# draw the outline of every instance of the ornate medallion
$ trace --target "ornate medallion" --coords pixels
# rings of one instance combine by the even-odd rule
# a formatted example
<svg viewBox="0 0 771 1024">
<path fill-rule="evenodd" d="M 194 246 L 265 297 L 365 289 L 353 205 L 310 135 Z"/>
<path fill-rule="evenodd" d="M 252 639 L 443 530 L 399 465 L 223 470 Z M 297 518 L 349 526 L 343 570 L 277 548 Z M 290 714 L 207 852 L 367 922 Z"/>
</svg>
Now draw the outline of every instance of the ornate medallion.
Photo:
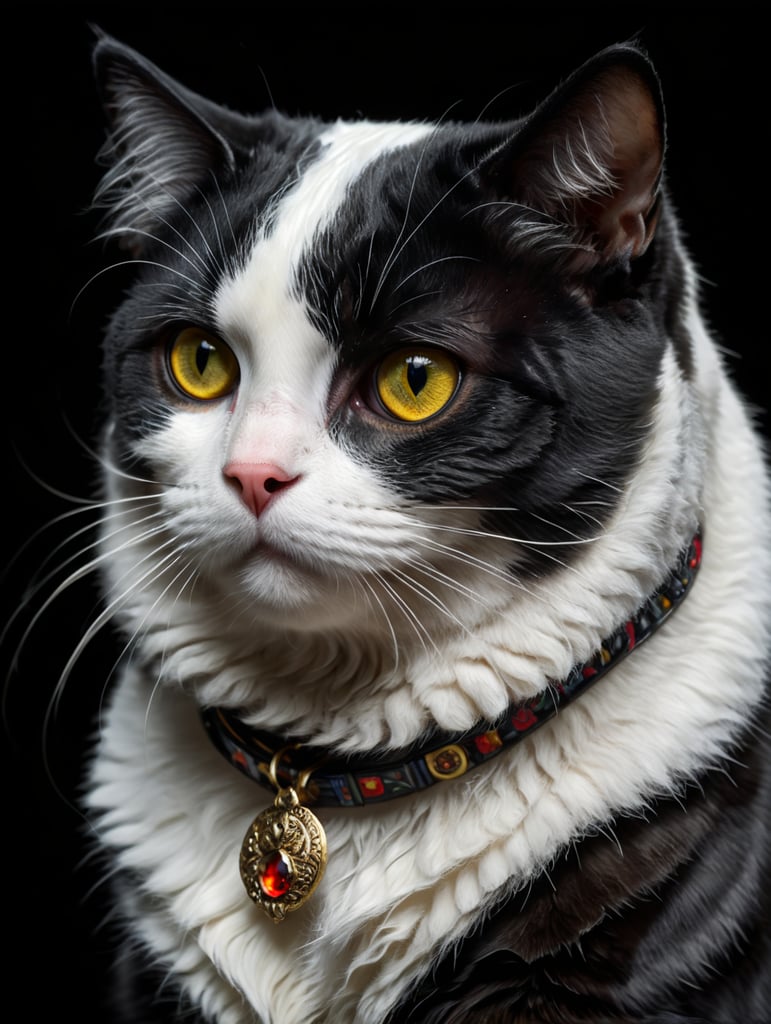
<svg viewBox="0 0 771 1024">
<path fill-rule="evenodd" d="M 278 790 L 273 806 L 260 813 L 251 824 L 243 841 L 240 857 L 240 873 L 249 896 L 276 923 L 283 920 L 287 914 L 303 905 L 314 891 L 323 874 L 327 857 L 326 836 L 321 823 L 309 809 L 301 805 L 296 791 L 291 787 Z"/>
</svg>

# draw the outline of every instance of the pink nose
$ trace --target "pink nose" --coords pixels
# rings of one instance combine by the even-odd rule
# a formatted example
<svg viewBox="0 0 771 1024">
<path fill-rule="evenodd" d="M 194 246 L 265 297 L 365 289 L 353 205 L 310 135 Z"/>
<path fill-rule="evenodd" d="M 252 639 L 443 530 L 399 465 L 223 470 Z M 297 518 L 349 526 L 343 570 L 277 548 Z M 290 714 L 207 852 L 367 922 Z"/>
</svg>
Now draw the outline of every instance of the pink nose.
<svg viewBox="0 0 771 1024">
<path fill-rule="evenodd" d="M 299 477 L 292 477 L 278 465 L 263 463 L 234 462 L 227 465 L 224 469 L 225 476 L 231 478 L 240 486 L 241 498 L 255 516 L 259 516 L 276 493 L 294 483 Z"/>
</svg>

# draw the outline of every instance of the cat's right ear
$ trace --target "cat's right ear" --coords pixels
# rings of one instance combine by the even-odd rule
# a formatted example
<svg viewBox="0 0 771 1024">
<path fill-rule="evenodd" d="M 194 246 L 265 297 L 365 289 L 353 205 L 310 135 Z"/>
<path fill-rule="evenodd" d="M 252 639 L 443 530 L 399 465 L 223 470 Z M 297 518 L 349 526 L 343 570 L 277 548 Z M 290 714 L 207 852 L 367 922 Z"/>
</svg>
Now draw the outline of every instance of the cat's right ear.
<svg viewBox="0 0 771 1024">
<path fill-rule="evenodd" d="M 143 56 L 109 36 L 100 34 L 94 50 L 94 72 L 108 122 L 109 135 L 99 159 L 109 167 L 95 195 L 95 205 L 106 210 L 104 235 L 118 237 L 121 244 L 137 256 L 147 238 L 162 220 L 181 208 L 207 177 L 234 165 L 234 150 L 229 138 L 237 138 L 245 119 L 195 94 L 172 79 Z"/>
<path fill-rule="evenodd" d="M 580 271 L 600 263 L 633 261 L 644 253 L 654 237 L 665 147 L 665 117 L 659 81 L 647 57 L 635 47 L 623 45 L 608 48 L 579 69 L 521 124 L 516 134 L 480 166 L 481 177 L 496 194 L 543 214 L 553 223 L 565 227 L 573 244 L 573 263 Z"/>
</svg>

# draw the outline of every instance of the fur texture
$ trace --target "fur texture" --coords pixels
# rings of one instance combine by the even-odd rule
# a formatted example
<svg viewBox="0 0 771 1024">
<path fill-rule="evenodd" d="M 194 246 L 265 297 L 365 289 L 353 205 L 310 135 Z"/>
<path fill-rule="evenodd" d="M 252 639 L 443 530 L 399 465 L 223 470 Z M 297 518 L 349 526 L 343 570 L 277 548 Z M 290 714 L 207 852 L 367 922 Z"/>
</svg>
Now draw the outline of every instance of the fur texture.
<svg viewBox="0 0 771 1024">
<path fill-rule="evenodd" d="M 531 117 L 505 124 L 323 124 L 269 115 L 248 119 L 193 95 L 120 44 L 102 38 L 95 63 L 112 130 L 100 199 L 111 233 L 136 259 L 136 282 L 115 313 L 105 340 L 104 511 L 100 555 L 108 618 L 124 637 L 126 656 L 90 767 L 88 806 L 102 845 L 125 875 L 118 898 L 135 951 L 164 977 L 153 1011 L 136 1008 L 134 983 L 126 976 L 117 1013 L 132 1021 L 189 1008 L 215 1024 L 659 1022 L 764 1020 L 770 1004 L 768 928 L 769 782 L 763 723 L 769 641 L 769 494 L 761 446 L 699 315 L 695 278 L 663 186 L 664 116 L 657 80 L 645 56 L 631 46 L 607 50 L 573 75 Z M 324 810 L 330 864 L 309 904 L 275 927 L 247 900 L 237 870 L 245 827 L 271 797 L 233 770 L 210 745 L 197 713 L 204 704 L 237 708 L 246 722 L 347 752 L 400 748 L 433 728 L 467 730 L 566 678 L 656 587 L 700 523 L 705 557 L 693 592 L 667 625 L 585 696 L 508 754 L 430 792 L 359 810 Z M 448 353 L 459 383 L 437 411 L 413 423 L 391 414 L 377 391 L 385 359 L 400 352 Z M 191 326 L 212 350 L 234 353 L 237 375 L 216 398 L 194 398 L 174 380 L 173 346 Z"/>
</svg>

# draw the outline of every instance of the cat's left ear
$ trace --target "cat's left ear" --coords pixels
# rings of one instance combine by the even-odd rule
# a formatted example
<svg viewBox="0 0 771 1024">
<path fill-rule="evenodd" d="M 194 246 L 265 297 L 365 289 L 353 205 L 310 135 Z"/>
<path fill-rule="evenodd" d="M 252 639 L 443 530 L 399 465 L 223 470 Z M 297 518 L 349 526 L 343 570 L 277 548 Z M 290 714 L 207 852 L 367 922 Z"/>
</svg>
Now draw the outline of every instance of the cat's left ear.
<svg viewBox="0 0 771 1024">
<path fill-rule="evenodd" d="M 236 140 L 247 137 L 246 119 L 198 95 L 172 79 L 138 52 L 100 32 L 94 50 L 95 75 L 108 123 L 109 139 L 101 155 L 108 168 L 94 201 L 106 210 L 106 234 L 114 235 L 136 255 L 142 252 L 146 239 L 164 218 L 174 214 L 214 175 L 233 168 L 235 161 Z"/>
<path fill-rule="evenodd" d="M 529 117 L 511 139 L 485 160 L 480 169 L 483 179 L 501 195 L 543 213 L 560 224 L 567 225 L 583 253 L 582 265 L 638 258 L 647 249 L 654 234 L 665 145 L 665 118 L 660 86 L 652 66 L 643 52 L 632 46 L 614 46 L 602 52 L 578 70 Z"/>
</svg>

